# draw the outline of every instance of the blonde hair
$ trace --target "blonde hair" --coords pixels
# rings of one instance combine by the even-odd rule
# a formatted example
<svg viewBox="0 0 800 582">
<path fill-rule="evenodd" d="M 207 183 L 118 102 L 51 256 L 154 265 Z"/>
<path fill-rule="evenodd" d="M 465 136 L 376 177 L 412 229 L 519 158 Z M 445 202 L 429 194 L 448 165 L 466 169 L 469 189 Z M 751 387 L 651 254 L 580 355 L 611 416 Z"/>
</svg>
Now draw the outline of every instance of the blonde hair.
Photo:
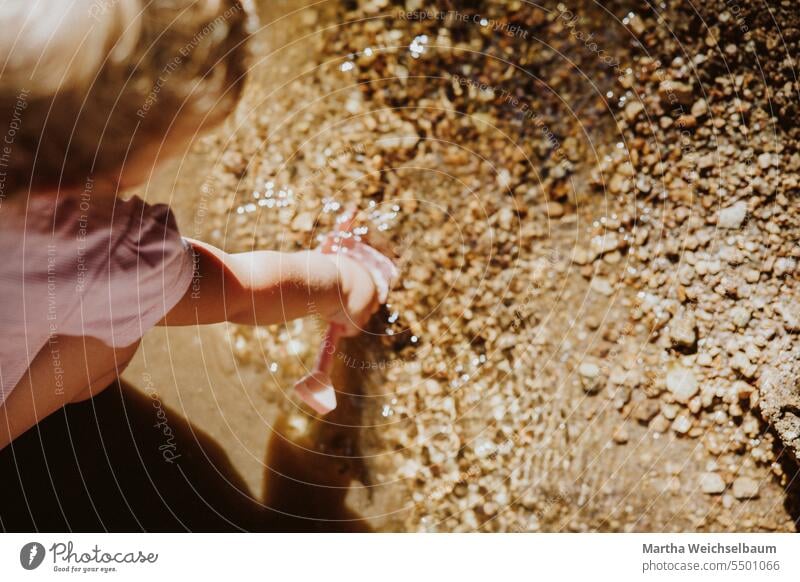
<svg viewBox="0 0 800 582">
<path fill-rule="evenodd" d="M 129 153 L 164 137 L 169 127 L 189 120 L 206 125 L 217 123 L 237 103 L 246 69 L 246 41 L 252 27 L 252 11 L 242 0 L 6 0 L 0 14 L 0 28 L 7 32 L 0 36 L 0 133 L 0 196 L 20 189 L 78 185 L 90 175 L 102 175 L 118 170 Z"/>
</svg>

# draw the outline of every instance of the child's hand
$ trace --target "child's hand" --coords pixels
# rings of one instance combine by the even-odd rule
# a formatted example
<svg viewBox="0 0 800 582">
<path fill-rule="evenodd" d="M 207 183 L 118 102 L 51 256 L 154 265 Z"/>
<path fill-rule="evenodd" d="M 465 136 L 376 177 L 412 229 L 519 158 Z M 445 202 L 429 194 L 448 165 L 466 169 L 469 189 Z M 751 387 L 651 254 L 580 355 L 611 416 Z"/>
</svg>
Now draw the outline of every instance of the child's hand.
<svg viewBox="0 0 800 582">
<path fill-rule="evenodd" d="M 377 288 L 373 279 L 368 270 L 362 266 L 356 261 L 341 254 L 327 256 L 337 264 L 339 282 L 340 296 L 337 309 L 331 313 L 321 315 L 330 321 L 344 326 L 344 335 L 351 336 L 361 333 L 371 316 L 376 312 L 380 305 L 380 300 Z"/>
</svg>

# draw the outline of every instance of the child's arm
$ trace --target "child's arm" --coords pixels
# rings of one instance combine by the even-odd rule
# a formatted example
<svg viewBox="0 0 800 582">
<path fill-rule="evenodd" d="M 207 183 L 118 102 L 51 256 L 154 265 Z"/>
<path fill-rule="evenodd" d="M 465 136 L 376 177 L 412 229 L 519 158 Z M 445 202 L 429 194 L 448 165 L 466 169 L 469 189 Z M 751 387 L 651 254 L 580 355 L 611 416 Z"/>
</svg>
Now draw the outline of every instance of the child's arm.
<svg viewBox="0 0 800 582">
<path fill-rule="evenodd" d="M 226 321 L 257 325 L 267 325 L 312 314 L 349 324 L 349 333 L 356 333 L 378 306 L 376 289 L 368 272 L 353 261 L 316 252 L 282 253 L 264 251 L 236 254 L 229 254 L 201 242 L 189 241 L 195 252 L 195 278 L 184 296 L 160 323 L 164 325 L 189 325 Z M 66 404 L 88 398 L 101 391 L 116 378 L 135 354 L 139 342 L 123 348 L 113 348 L 92 337 L 55 336 L 64 373 L 54 374 L 51 351 L 45 347 L 34 359 L 25 378 L 16 386 L 0 409 L 0 450 L 31 427 Z"/>
<path fill-rule="evenodd" d="M 368 272 L 350 259 L 313 252 L 284 253 L 265 251 L 230 254 L 202 242 L 190 240 L 195 254 L 195 276 L 183 299 L 162 319 L 161 325 L 192 325 L 226 321 L 254 325 L 268 325 L 314 314 L 348 324 L 350 333 L 356 333 L 378 306 L 376 289 Z"/>
</svg>

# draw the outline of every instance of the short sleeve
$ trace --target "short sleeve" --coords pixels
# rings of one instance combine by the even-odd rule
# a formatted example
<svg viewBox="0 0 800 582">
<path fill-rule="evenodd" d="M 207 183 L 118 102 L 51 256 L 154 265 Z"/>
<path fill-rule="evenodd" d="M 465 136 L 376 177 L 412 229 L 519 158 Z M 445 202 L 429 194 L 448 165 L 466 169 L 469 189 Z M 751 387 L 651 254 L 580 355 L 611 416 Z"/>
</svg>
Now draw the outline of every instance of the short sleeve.
<svg viewBox="0 0 800 582">
<path fill-rule="evenodd" d="M 109 218 L 110 228 L 106 233 L 91 232 L 91 257 L 86 255 L 84 260 L 86 277 L 75 282 L 79 300 L 79 313 L 67 319 L 61 333 L 96 337 L 114 348 L 129 345 L 138 340 L 170 311 L 185 294 L 190 285 L 194 270 L 191 248 L 180 235 L 173 214 L 166 205 L 148 205 L 137 197 L 127 201 L 117 201 Z"/>
<path fill-rule="evenodd" d="M 137 197 L 123 202 L 110 194 L 88 190 L 80 193 L 39 195 L 17 198 L 0 206 L 0 244 L 4 252 L 0 263 L 0 326 L 5 338 L 0 344 L 0 404 L 17 383 L 36 355 L 56 335 L 92 336 L 113 347 L 124 347 L 137 341 L 177 304 L 190 286 L 194 271 L 193 252 L 180 235 L 174 217 L 167 206 L 147 204 Z"/>
</svg>

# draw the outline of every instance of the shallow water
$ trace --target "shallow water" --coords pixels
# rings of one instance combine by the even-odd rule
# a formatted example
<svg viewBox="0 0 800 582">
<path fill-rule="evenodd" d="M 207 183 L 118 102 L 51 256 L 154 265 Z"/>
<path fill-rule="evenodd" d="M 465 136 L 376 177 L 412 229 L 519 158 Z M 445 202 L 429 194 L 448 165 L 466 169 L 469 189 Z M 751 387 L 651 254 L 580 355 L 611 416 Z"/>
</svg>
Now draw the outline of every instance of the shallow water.
<svg viewBox="0 0 800 582">
<path fill-rule="evenodd" d="M 545 26 L 544 11 L 532 9 L 524 24 L 535 33 L 524 39 L 465 22 L 444 34 L 431 23 L 397 19 L 378 1 L 378 10 L 349 14 L 333 3 L 297 11 L 285 1 L 271 14 L 247 94 L 234 119 L 175 169 L 175 192 L 198 194 L 173 201 L 184 232 L 234 251 L 262 248 L 293 250 L 314 247 L 344 207 L 355 204 L 362 212 L 362 235 L 396 255 L 403 278 L 365 336 L 348 342 L 337 356 L 336 381 L 341 406 L 324 420 L 311 415 L 292 395 L 291 386 L 311 366 L 323 327 L 314 318 L 264 330 L 222 326 L 193 333 L 169 332 L 145 343 L 144 354 L 159 371 L 164 392 L 191 418 L 209 427 L 244 477 L 252 497 L 276 512 L 281 526 L 294 530 L 557 531 L 567 529 L 692 529 L 692 518 L 675 501 L 680 485 L 669 463 L 694 461 L 684 476 L 702 471 L 707 460 L 690 441 L 656 434 L 633 422 L 629 428 L 633 450 L 611 445 L 621 420 L 612 398 L 597 398 L 578 368 L 585 360 L 653 376 L 665 366 L 638 345 L 618 349 L 618 339 L 638 332 L 626 324 L 636 304 L 635 290 L 627 287 L 628 249 L 651 208 L 621 193 L 598 195 L 593 182 L 627 153 L 614 122 L 634 94 L 613 84 L 616 71 L 559 19 Z M 596 41 L 622 59 L 633 49 L 619 28 L 610 25 L 594 31 Z M 575 260 L 577 250 L 601 248 L 612 238 L 624 242 L 599 265 Z M 603 8 L 580 2 L 580 12 L 604 23 Z M 764 506 L 781 496 L 777 487 L 763 495 Z M 703 498 L 692 502 L 708 514 L 713 501 Z M 136 380 L 143 366 L 140 360 L 128 374 Z M 167 344 L 169 357 L 157 359 Z"/>
</svg>

